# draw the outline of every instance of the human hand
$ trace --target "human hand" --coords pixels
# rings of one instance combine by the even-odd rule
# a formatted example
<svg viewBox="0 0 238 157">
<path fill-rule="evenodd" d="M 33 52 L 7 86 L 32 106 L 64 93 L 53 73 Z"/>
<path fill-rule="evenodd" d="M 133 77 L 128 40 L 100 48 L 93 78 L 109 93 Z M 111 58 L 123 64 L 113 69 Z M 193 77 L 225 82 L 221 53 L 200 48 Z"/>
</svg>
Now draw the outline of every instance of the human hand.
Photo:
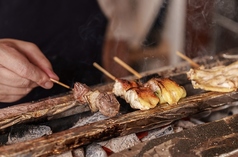
<svg viewBox="0 0 238 157">
<path fill-rule="evenodd" d="M 32 43 L 13 39 L 0 39 L 0 102 L 13 102 L 18 100 L 28 94 L 34 87 L 40 86 L 46 89 L 52 89 L 53 83 L 50 78 L 57 80 L 59 79 L 57 75 L 53 72 L 51 64 L 36 45 Z"/>
</svg>

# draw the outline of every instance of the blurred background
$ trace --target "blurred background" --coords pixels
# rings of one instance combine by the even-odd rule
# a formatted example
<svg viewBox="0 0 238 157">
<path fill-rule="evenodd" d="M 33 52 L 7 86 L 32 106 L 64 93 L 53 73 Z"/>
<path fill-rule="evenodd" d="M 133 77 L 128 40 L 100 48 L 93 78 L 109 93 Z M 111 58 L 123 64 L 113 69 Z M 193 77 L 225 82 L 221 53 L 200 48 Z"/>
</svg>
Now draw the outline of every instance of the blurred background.
<svg viewBox="0 0 238 157">
<path fill-rule="evenodd" d="M 104 67 L 114 75 L 118 77 L 128 75 L 128 72 L 125 71 L 113 61 L 112 57 L 117 56 L 126 62 L 139 72 L 143 72 L 148 70 L 155 69 L 165 66 L 178 64 L 182 60 L 176 55 L 176 51 L 179 51 L 191 58 L 207 55 L 213 55 L 237 47 L 238 35 L 237 10 L 237 1 L 233 0 L 226 1 L 224 0 L 213 0 L 209 1 L 205 0 L 153 0 L 149 1 L 143 0 L 138 1 L 134 0 L 126 1 L 113 1 L 113 3 L 106 0 L 98 0 L 99 3 L 109 22 L 107 27 L 106 38 L 103 51 L 104 55 Z"/>
</svg>

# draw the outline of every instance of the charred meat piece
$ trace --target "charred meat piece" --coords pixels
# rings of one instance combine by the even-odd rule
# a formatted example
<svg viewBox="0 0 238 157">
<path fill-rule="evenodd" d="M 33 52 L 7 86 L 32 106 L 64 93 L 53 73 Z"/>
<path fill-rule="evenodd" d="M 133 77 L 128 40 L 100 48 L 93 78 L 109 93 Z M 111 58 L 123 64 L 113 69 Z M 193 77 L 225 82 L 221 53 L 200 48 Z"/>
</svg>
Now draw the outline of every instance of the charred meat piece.
<svg viewBox="0 0 238 157">
<path fill-rule="evenodd" d="M 106 93 L 104 92 L 99 94 L 96 100 L 96 105 L 101 113 L 104 115 L 109 116 L 107 117 L 112 117 L 116 115 L 119 111 L 120 107 L 120 105 L 115 96 L 113 93 Z"/>
<path fill-rule="evenodd" d="M 194 88 L 197 89 L 199 88 L 208 91 L 225 92 L 229 92 L 236 91 L 238 86 L 238 61 L 226 66 L 222 66 L 214 67 L 210 69 L 206 69 L 202 68 L 198 69 L 190 69 L 190 70 L 187 74 L 188 79 L 192 81 L 191 82 Z"/>
<path fill-rule="evenodd" d="M 156 107 L 157 105 L 160 101 L 160 99 L 156 96 L 152 90 L 146 87 L 133 87 L 126 91 L 125 95 L 124 95 L 126 102 L 130 104 L 131 107 L 135 109 L 146 110 Z"/>
<path fill-rule="evenodd" d="M 76 82 L 74 85 L 73 93 L 74 97 L 79 103 L 88 104 L 92 112 L 96 112 L 99 111 L 104 115 L 110 117 L 112 117 L 116 115 L 119 111 L 120 105 L 115 96 L 115 95 L 108 93 L 104 92 L 102 93 L 97 90 L 95 91 L 90 90 L 90 89 L 87 85 Z"/>
<path fill-rule="evenodd" d="M 73 93 L 74 97 L 79 103 L 83 104 L 87 103 L 87 101 L 85 96 L 89 91 L 90 93 L 90 89 L 87 85 L 77 82 L 74 84 Z"/>
<path fill-rule="evenodd" d="M 175 104 L 182 98 L 186 96 L 186 91 L 183 87 L 179 85 L 175 82 L 168 78 L 153 78 L 148 81 L 148 82 L 144 84 L 144 86 L 149 88 L 157 95 L 160 100 L 160 103 L 167 103 L 171 105 L 171 104 Z"/>
</svg>

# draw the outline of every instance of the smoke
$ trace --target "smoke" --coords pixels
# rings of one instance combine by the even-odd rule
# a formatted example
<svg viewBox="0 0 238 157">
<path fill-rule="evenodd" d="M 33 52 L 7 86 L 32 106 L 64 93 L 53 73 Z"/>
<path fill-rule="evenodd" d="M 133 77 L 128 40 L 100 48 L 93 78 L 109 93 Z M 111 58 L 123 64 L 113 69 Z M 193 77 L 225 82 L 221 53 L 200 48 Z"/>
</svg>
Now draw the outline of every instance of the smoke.
<svg viewBox="0 0 238 157">
<path fill-rule="evenodd" d="M 235 18 L 236 14 L 236 2 L 233 0 L 228 0 L 230 1 L 224 0 L 216 0 L 214 4 L 215 9 L 216 8 L 215 12 L 219 14 L 231 19 Z"/>
<path fill-rule="evenodd" d="M 216 28 L 214 34 L 214 48 L 217 53 L 221 52 L 222 51 L 226 51 L 237 47 L 238 37 L 238 26 L 237 19 L 238 21 L 237 6 L 237 1 L 235 0 L 228 0 L 230 1 L 222 0 L 215 0 L 214 3 L 214 22 L 216 26 Z"/>
<path fill-rule="evenodd" d="M 238 19 L 236 8 L 237 10 L 237 2 L 234 0 L 220 0 L 206 1 L 188 0 L 187 4 L 186 31 L 186 41 L 185 45 L 186 55 L 192 58 L 194 57 L 208 55 L 214 55 L 219 53 L 222 51 L 230 49 L 236 47 L 238 31 L 238 25 L 236 22 Z"/>
</svg>

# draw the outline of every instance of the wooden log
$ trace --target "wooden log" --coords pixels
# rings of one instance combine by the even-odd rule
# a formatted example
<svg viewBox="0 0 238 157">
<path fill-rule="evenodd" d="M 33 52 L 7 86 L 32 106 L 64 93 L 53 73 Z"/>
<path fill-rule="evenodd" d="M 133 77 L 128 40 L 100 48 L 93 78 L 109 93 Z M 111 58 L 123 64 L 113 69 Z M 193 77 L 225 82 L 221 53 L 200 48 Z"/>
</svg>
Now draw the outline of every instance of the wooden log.
<svg viewBox="0 0 238 157">
<path fill-rule="evenodd" d="M 32 102 L 21 104 L 6 108 L 0 109 L 0 130 L 19 123 L 23 123 L 27 121 L 31 121 L 40 119 L 46 117 L 50 117 L 59 113 L 62 113 L 67 110 L 72 109 L 80 104 L 75 102 L 72 93 L 65 93 L 65 94 L 47 98 L 47 99 L 36 101 L 38 102 Z M 151 74 L 156 73 L 164 77 L 169 77 L 176 82 L 181 85 L 185 86 L 185 90 L 187 85 L 192 83 L 186 78 L 186 73 L 189 69 L 190 66 L 185 61 L 176 67 L 165 67 L 142 73 L 142 76 L 150 75 Z M 201 58 L 197 58 L 199 64 L 204 65 L 205 62 L 207 67 L 212 67 L 218 65 L 216 64 L 226 65 L 232 62 L 232 60 L 227 60 L 221 59 L 217 56 L 214 56 L 212 60 L 210 56 L 205 56 Z M 100 84 L 92 87 L 92 89 L 96 89 L 103 92 L 107 91 L 111 91 L 113 87 L 113 83 L 104 84 L 104 85 Z M 200 93 L 200 91 L 192 89 L 189 85 L 187 92 L 188 96 Z M 129 75 L 128 79 L 132 79 Z"/>
<path fill-rule="evenodd" d="M 238 114 L 236 114 L 231 116 L 215 121 L 208 123 L 202 124 L 182 131 L 177 133 L 166 135 L 162 137 L 149 141 L 143 142 L 131 148 L 118 153 L 113 154 L 109 157 L 116 157 L 120 156 L 124 157 L 129 156 L 143 156 L 147 157 L 154 156 L 191 156 L 195 157 L 206 156 L 217 156 L 234 157 L 238 155 L 238 132 L 237 128 L 238 120 Z"/>
<path fill-rule="evenodd" d="M 71 93 L 67 94 L 63 95 L 65 96 L 61 96 L 54 98 L 42 100 L 35 102 L 26 103 L 13 106 L 1 109 L 0 110 L 0 130 L 18 123 L 22 123 L 23 122 L 41 118 L 54 115 L 61 112 L 66 111 L 66 110 L 75 106 L 78 105 L 75 101 Z"/>
<path fill-rule="evenodd" d="M 48 155 L 59 154 L 65 151 L 75 148 L 97 141 L 105 140 L 111 138 L 130 134 L 148 130 L 164 126 L 170 124 L 175 121 L 195 114 L 203 111 L 212 110 L 212 109 L 234 101 L 238 101 L 238 92 L 227 93 L 209 92 L 193 96 L 182 99 L 177 105 L 171 106 L 166 104 L 162 104 L 153 109 L 142 111 L 140 110 L 125 114 L 105 120 L 100 121 L 60 132 L 50 135 L 46 136 L 22 143 L 13 144 L 0 147 L 0 151 L 2 155 L 13 156 L 44 156 Z"/>
</svg>

